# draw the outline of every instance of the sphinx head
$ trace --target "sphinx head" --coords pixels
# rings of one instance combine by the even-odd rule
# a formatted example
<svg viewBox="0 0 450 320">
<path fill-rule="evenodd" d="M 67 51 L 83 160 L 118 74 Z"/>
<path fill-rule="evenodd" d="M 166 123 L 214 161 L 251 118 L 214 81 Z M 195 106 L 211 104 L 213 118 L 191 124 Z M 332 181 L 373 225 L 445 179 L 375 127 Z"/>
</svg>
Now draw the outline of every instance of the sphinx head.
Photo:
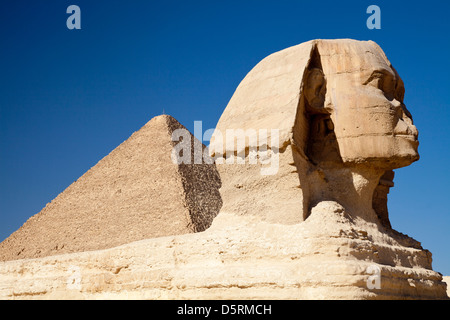
<svg viewBox="0 0 450 320">
<path fill-rule="evenodd" d="M 323 153 L 324 143 L 332 144 L 329 140 L 336 141 L 334 159 L 340 158 L 346 164 L 364 164 L 385 169 L 393 169 L 409 165 L 418 159 L 418 132 L 412 121 L 411 115 L 403 102 L 405 89 L 402 80 L 390 63 L 379 46 L 372 41 L 366 42 L 350 40 L 345 41 L 319 40 L 313 49 L 311 59 L 304 76 L 303 89 L 306 112 L 310 118 L 310 137 L 318 145 L 310 147 L 310 155 L 317 160 L 325 160 L 323 156 L 316 152 Z"/>
<path fill-rule="evenodd" d="M 255 66 L 241 82 L 220 119 L 210 145 L 213 155 L 236 154 L 250 149 L 248 144 L 238 149 L 233 143 L 218 143 L 214 138 L 217 132 L 224 132 L 228 129 L 278 130 L 279 143 L 273 149 L 268 136 L 263 145 L 280 155 L 280 169 L 277 174 L 264 180 L 252 173 L 253 168 L 223 168 L 223 194 L 229 193 L 237 207 L 229 206 L 229 210 L 237 210 L 269 216 L 265 212 L 281 208 L 288 213 L 281 217 L 274 214 L 268 220 L 281 223 L 293 223 L 305 220 L 313 207 L 322 201 L 335 201 L 356 215 L 372 221 L 379 219 L 385 226 L 389 226 L 387 215 L 387 193 L 393 184 L 393 169 L 406 166 L 419 159 L 418 151 L 417 130 L 413 124 L 411 116 L 403 102 L 404 90 L 403 82 L 379 46 L 371 41 L 340 40 L 312 40 L 270 55 Z M 256 187 L 266 197 L 248 201 Z M 274 189 L 283 190 L 287 196 L 283 198 L 271 196 Z M 226 187 L 227 174 L 233 183 Z M 255 203 L 261 204 L 259 210 L 253 208 Z M 260 141 L 255 137 L 251 136 L 248 141 Z M 234 185 L 242 185 L 237 193 Z M 247 174 L 243 179 L 239 178 L 243 173 Z"/>
</svg>

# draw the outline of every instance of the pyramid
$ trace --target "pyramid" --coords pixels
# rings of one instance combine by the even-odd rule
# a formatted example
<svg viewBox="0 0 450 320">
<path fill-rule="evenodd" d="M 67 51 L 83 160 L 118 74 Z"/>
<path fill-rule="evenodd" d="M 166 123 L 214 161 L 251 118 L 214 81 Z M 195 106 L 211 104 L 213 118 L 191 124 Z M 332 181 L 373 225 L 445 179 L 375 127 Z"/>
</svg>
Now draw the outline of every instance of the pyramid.
<svg viewBox="0 0 450 320">
<path fill-rule="evenodd" d="M 144 239 L 198 232 L 207 229 L 223 204 L 219 192 L 220 179 L 214 164 L 177 164 L 172 161 L 171 154 L 176 143 L 172 141 L 172 133 L 177 129 L 186 129 L 176 120 L 167 114 L 154 118 L 99 162 L 59 195 L 40 212 L 32 217 L 18 230 L 0 244 L 0 261 L 35 258 L 67 253 L 105 249 Z M 193 145 L 195 138 L 189 133 Z"/>
</svg>

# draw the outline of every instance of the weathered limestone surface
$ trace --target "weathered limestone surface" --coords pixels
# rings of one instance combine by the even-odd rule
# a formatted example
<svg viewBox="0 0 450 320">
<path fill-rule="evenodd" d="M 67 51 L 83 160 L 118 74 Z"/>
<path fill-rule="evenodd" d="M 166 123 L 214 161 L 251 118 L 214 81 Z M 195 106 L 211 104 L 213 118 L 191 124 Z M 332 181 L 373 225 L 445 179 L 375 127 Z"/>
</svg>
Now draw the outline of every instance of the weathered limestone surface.
<svg viewBox="0 0 450 320">
<path fill-rule="evenodd" d="M 173 147 L 172 134 L 175 130 L 185 128 L 170 116 L 165 115 L 154 118 L 71 185 L 39 213 L 31 218 L 18 230 L 0 244 L 0 261 L 42 257 L 59 254 L 104 249 L 143 239 L 202 231 L 209 227 L 213 219 L 218 213 L 222 204 L 219 192 L 220 178 L 214 165 L 202 164 L 175 164 L 170 160 Z"/>
<path fill-rule="evenodd" d="M 145 240 L 106 250 L 69 254 L 38 259 L 4 262 L 0 264 L 0 299 L 337 299 L 439 299 L 445 297 L 446 288 L 441 276 L 430 269 L 431 259 L 429 252 L 414 248 L 407 248 L 376 228 L 351 219 L 338 203 L 326 202 L 319 205 L 304 223 L 289 226 L 262 222 L 250 216 L 238 216 L 222 212 L 214 221 L 212 227 L 205 232 Z M 368 268 L 377 266 L 381 272 L 380 289 L 369 289 L 367 283 L 372 274 Z"/>
<path fill-rule="evenodd" d="M 444 281 L 447 285 L 447 294 L 450 298 L 450 276 L 444 276 L 443 279 Z"/>
<path fill-rule="evenodd" d="M 202 190 L 203 183 L 197 184 L 190 196 L 165 196 L 166 178 L 154 186 L 150 180 L 142 183 L 153 187 L 161 210 L 148 228 L 162 228 L 164 232 L 147 234 L 148 239 L 130 243 L 104 250 L 92 251 L 100 248 L 85 248 L 86 252 L 73 253 L 36 259 L 0 262 L 0 299 L 120 299 L 124 298 L 167 299 L 448 299 L 442 275 L 432 269 L 432 256 L 419 242 L 392 229 L 387 210 L 387 196 L 393 184 L 394 170 L 408 165 L 419 159 L 417 130 L 403 102 L 404 89 L 402 81 L 381 49 L 375 43 L 345 39 L 341 40 L 315 40 L 275 53 L 259 63 L 240 84 L 219 121 L 209 150 L 216 158 L 221 181 L 220 196 L 216 196 L 220 181 Z M 186 190 L 202 172 L 207 172 L 200 181 L 208 181 L 216 166 L 200 172 L 190 171 L 183 175 L 180 168 L 166 167 L 166 158 L 157 169 L 144 162 L 143 168 L 173 172 L 174 178 L 182 176 L 174 190 Z M 260 175 L 267 163 L 250 164 L 250 158 L 266 147 L 269 153 L 256 154 L 257 159 L 278 157 L 277 170 L 271 175 Z M 221 138 L 227 129 L 240 129 L 248 133 L 245 144 L 224 143 Z M 194 215 L 183 207 L 204 209 L 204 199 L 213 199 L 211 208 L 221 208 L 219 214 Z M 228 164 L 222 159 L 243 158 L 246 164 Z M 102 189 L 96 188 L 86 193 L 86 197 L 98 197 Z M 258 135 L 261 128 L 269 131 L 265 142 Z M 112 183 L 107 171 L 99 178 L 108 180 L 106 188 Z M 189 214 L 193 224 L 203 227 L 187 228 Z M 271 129 L 278 129 L 278 141 L 270 139 L 275 135 Z M 139 143 L 130 155 L 141 152 Z M 124 185 L 126 192 L 134 192 L 130 185 Z M 249 142 L 258 140 L 257 151 Z M 132 181 L 141 179 L 139 175 L 129 177 Z M 185 199 L 184 206 L 179 205 L 178 199 Z M 175 230 L 172 224 L 182 226 Z M 165 148 L 164 155 L 171 153 Z"/>
</svg>

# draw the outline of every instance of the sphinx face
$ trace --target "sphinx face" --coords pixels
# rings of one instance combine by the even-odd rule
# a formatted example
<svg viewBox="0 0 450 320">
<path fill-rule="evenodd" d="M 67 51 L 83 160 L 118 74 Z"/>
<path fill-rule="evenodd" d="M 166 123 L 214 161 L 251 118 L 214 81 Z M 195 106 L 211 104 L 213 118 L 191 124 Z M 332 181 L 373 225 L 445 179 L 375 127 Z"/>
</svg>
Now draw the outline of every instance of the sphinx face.
<svg viewBox="0 0 450 320">
<path fill-rule="evenodd" d="M 403 102 L 404 90 L 403 82 L 395 70 L 391 66 L 381 49 L 373 42 L 358 42 L 338 43 L 331 41 L 323 41 L 319 47 L 319 51 L 327 88 L 324 105 L 331 117 L 341 157 L 345 163 L 369 163 L 374 166 L 392 169 L 406 166 L 419 159 L 418 148 L 418 132 L 412 121 L 411 116 Z"/>
</svg>

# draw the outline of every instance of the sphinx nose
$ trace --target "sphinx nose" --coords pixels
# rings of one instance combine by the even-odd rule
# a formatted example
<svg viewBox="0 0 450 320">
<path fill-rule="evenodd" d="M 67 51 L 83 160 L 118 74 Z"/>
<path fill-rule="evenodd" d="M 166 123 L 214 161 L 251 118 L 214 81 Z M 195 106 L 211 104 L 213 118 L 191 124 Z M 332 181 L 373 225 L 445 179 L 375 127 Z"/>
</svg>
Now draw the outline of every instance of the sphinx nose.
<svg viewBox="0 0 450 320">
<path fill-rule="evenodd" d="M 413 136 L 417 139 L 418 135 L 418 131 L 416 127 L 417 126 L 414 126 L 409 112 L 404 104 L 394 99 L 392 103 L 392 104 L 395 108 L 397 111 L 398 116 L 399 120 L 394 129 L 394 134 L 397 135 L 404 135 Z"/>
<path fill-rule="evenodd" d="M 416 127 L 416 126 L 411 124 L 409 127 L 410 132 L 411 130 L 412 135 L 414 135 L 417 139 L 418 135 L 418 131 Z"/>
<path fill-rule="evenodd" d="M 408 117 L 405 114 L 404 117 L 400 118 L 394 130 L 394 134 L 397 135 L 406 135 L 413 136 L 417 138 L 418 136 L 418 131 L 416 127 L 412 124 L 412 120 Z"/>
</svg>

